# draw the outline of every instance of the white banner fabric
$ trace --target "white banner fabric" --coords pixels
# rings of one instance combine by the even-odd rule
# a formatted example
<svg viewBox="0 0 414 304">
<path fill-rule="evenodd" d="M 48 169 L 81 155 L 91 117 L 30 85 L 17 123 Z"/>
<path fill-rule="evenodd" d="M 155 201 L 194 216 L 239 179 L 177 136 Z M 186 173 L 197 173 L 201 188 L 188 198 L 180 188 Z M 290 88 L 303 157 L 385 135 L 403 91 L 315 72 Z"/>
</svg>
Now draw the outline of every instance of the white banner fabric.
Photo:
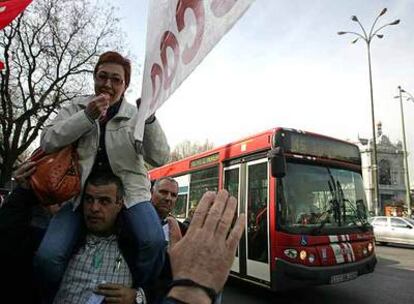
<svg viewBox="0 0 414 304">
<path fill-rule="evenodd" d="M 135 139 L 142 141 L 145 119 L 157 110 L 180 85 L 233 25 L 243 14 L 254 0 L 149 0 L 149 11 L 147 32 L 146 55 L 143 78 L 142 99 L 138 115 L 138 123 L 135 133 Z"/>
</svg>

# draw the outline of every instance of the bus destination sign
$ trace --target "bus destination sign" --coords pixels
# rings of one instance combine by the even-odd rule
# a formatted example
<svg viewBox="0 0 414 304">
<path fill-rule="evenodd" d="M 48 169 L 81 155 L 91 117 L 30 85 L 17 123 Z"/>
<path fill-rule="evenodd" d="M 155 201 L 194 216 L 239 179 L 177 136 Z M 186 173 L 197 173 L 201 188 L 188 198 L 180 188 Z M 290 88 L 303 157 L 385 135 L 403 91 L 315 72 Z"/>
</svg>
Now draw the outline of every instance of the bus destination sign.
<svg viewBox="0 0 414 304">
<path fill-rule="evenodd" d="M 219 160 L 219 153 L 215 153 L 192 161 L 190 163 L 190 167 L 192 168 L 197 167 L 210 163 L 215 162 Z"/>
<path fill-rule="evenodd" d="M 282 132 L 276 134 L 275 139 L 275 145 L 284 147 L 285 151 L 293 153 L 297 153 L 305 155 L 309 155 L 319 157 L 323 157 L 345 161 L 351 162 L 360 165 L 360 153 L 358 148 L 356 145 L 320 136 L 316 136 L 308 133 L 301 133 L 287 130 L 283 130 Z"/>
</svg>

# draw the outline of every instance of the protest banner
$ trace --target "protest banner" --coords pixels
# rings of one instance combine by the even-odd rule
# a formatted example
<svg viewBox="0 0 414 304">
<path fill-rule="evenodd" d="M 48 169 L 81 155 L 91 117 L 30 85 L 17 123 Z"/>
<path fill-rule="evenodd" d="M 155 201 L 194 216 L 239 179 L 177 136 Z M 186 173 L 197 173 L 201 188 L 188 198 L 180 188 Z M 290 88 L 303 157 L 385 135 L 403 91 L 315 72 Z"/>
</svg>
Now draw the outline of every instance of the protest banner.
<svg viewBox="0 0 414 304">
<path fill-rule="evenodd" d="M 32 1 L 33 0 L 0 0 L 0 30 L 4 29 L 4 28 L 14 20 Z M 0 63 L 0 70 L 4 69 L 4 64 L 1 60 Z"/>
<path fill-rule="evenodd" d="M 33 0 L 10 0 L 2 1 L 0 0 L 0 30 L 1 30 L 14 20 L 32 1 Z"/>
<path fill-rule="evenodd" d="M 149 10 L 146 45 L 146 56 L 143 75 L 142 100 L 138 115 L 137 127 L 135 131 L 136 140 L 143 140 L 144 120 L 156 111 L 191 73 L 203 59 L 243 14 L 254 0 L 150 0 L 149 5 Z"/>
</svg>

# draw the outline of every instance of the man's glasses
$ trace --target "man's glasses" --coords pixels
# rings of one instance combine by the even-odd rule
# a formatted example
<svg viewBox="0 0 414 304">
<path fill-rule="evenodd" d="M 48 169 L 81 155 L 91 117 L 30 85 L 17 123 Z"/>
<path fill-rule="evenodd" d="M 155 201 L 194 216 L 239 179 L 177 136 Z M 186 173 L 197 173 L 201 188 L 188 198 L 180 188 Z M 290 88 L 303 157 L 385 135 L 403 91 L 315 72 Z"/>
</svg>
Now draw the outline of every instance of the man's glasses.
<svg viewBox="0 0 414 304">
<path fill-rule="evenodd" d="M 102 84 L 104 84 L 109 80 L 110 80 L 112 85 L 117 86 L 123 85 L 124 81 L 121 77 L 115 75 L 111 75 L 106 73 L 101 72 L 96 74 L 96 80 Z"/>
</svg>

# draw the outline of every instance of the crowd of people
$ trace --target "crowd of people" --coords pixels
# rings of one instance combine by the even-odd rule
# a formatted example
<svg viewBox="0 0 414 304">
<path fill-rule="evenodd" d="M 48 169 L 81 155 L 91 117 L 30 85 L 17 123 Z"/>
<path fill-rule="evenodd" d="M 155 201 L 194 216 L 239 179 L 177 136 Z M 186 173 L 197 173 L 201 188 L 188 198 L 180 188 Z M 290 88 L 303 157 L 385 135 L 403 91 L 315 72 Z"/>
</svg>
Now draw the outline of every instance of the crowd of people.
<svg viewBox="0 0 414 304">
<path fill-rule="evenodd" d="M 8 196 L 0 209 L 0 265 L 2 272 L 0 285 L 2 300 L 19 303 L 220 303 L 220 293 L 228 276 L 238 243 L 244 230 L 244 219 L 243 214 L 232 227 L 237 201 L 224 190 L 204 193 L 191 219 L 182 224 L 170 215 L 178 196 L 179 184 L 173 178 L 161 178 L 151 188 L 144 162 L 158 167 L 168 161 L 169 149 L 165 135 L 155 115 L 151 115 L 145 122 L 144 137 L 142 141 L 136 140 L 133 135 L 137 122 L 137 106 L 128 103 L 124 95 L 130 82 L 131 66 L 130 61 L 116 52 L 106 52 L 100 56 L 93 73 L 95 94 L 77 99 L 61 109 L 54 120 L 45 127 L 41 135 L 41 148 L 48 154 L 73 144 L 78 152 L 81 175 L 81 191 L 76 197 L 59 205 L 47 206 L 40 204 L 30 185 L 29 179 L 36 169 L 36 162 L 25 162 L 15 171 L 15 179 L 18 185 Z"/>
</svg>

